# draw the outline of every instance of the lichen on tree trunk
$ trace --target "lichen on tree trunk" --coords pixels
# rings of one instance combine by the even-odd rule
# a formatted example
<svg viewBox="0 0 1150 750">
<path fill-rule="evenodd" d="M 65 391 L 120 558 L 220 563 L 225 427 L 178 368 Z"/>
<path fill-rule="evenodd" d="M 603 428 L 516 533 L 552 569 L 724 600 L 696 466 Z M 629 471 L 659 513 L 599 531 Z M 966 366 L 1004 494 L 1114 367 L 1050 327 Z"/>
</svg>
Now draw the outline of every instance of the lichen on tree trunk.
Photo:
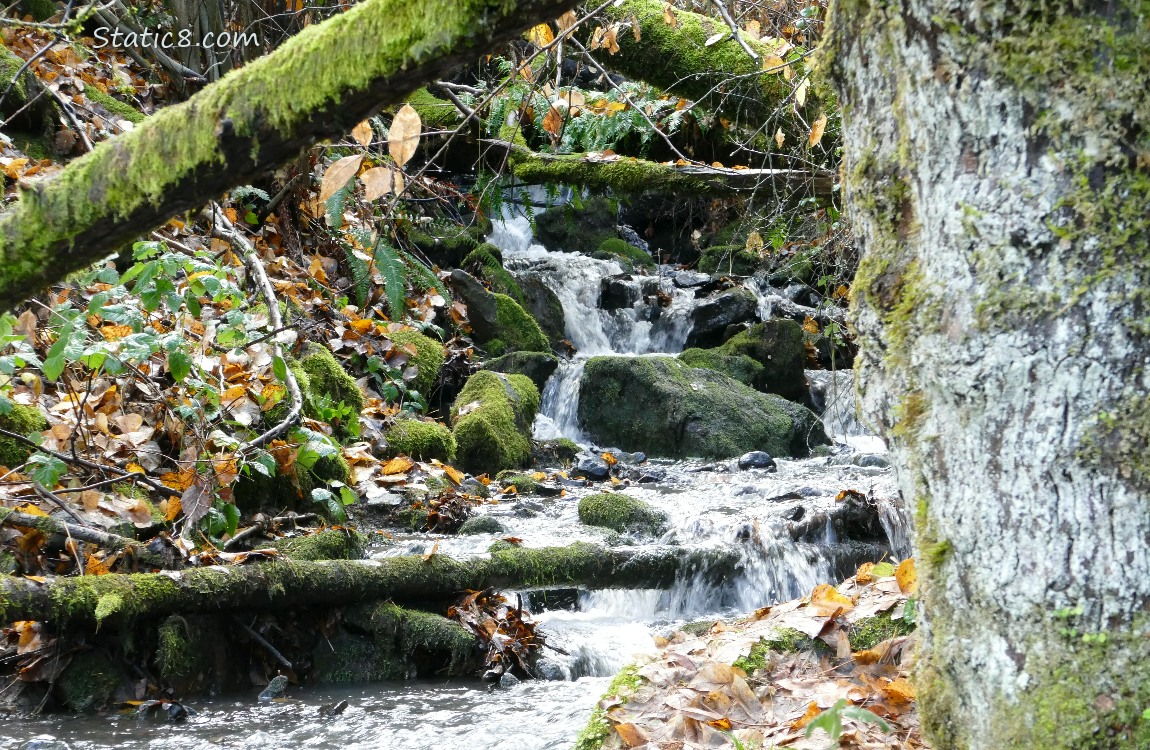
<svg viewBox="0 0 1150 750">
<path fill-rule="evenodd" d="M 840 0 L 834 10 L 826 57 L 843 105 L 846 190 L 865 255 L 854 286 L 853 312 L 861 349 L 857 367 L 863 410 L 890 441 L 905 500 L 917 507 L 917 552 L 921 565 L 924 644 L 918 667 L 919 705 L 928 735 L 939 748 L 1101 748 L 1150 746 L 1150 599 L 1150 537 L 1147 385 L 1150 206 L 1150 13 L 1145 2 L 960 4 L 931 0 Z"/>
</svg>

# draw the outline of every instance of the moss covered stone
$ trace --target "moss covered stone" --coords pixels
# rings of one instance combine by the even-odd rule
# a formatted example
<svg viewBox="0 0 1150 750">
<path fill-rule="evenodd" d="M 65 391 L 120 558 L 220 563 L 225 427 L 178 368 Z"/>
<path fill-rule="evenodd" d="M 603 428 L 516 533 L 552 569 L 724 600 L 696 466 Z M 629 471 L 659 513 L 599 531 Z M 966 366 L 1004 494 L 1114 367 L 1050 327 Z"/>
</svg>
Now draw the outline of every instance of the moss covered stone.
<svg viewBox="0 0 1150 750">
<path fill-rule="evenodd" d="M 594 357 L 586 364 L 581 382 L 578 412 L 580 425 L 600 443 L 657 456 L 678 457 L 731 457 L 753 450 L 763 450 L 773 456 L 808 456 L 813 446 L 829 443 L 820 419 L 804 407 L 772 394 L 763 394 L 714 370 L 692 368 L 672 357 Z"/>
<path fill-rule="evenodd" d="M 546 336 L 553 350 L 560 351 L 566 338 L 566 318 L 562 304 L 557 294 L 540 279 L 532 275 L 524 275 L 516 278 L 525 299 L 525 310 L 535 319 Z"/>
<path fill-rule="evenodd" d="M 791 400 L 802 400 L 807 392 L 804 367 L 806 360 L 803 331 L 796 321 L 785 319 L 772 319 L 752 326 L 749 330 L 738 333 L 715 350 L 719 354 L 734 357 L 743 356 L 748 357 L 762 366 L 762 371 L 753 384 L 758 390 L 779 395 Z"/>
<path fill-rule="evenodd" d="M 60 696 L 65 706 L 74 711 L 92 711 L 107 705 L 121 684 L 122 674 L 103 651 L 93 650 L 74 656 L 71 662 L 56 680 Z"/>
<path fill-rule="evenodd" d="M 496 307 L 498 335 L 484 343 L 485 348 L 493 355 L 498 356 L 508 352 L 521 351 L 546 352 L 550 351 L 550 344 L 536 321 L 511 297 L 498 293 L 493 295 Z"/>
<path fill-rule="evenodd" d="M 915 624 L 904 619 L 893 619 L 890 612 L 883 613 L 861 620 L 850 627 L 848 633 L 848 637 L 852 650 L 857 651 L 871 649 L 880 642 L 896 637 L 908 635 L 915 631 Z"/>
<path fill-rule="evenodd" d="M 408 229 L 406 234 L 407 240 L 416 250 L 441 268 L 457 267 L 463 264 L 463 259 L 482 242 L 485 226 L 479 223 L 467 226 L 463 226 L 441 219 L 421 228 L 412 227 Z"/>
<path fill-rule="evenodd" d="M 678 355 L 678 359 L 690 367 L 709 369 L 722 373 L 746 385 L 753 387 L 761 385 L 765 379 L 765 368 L 758 362 L 743 354 L 729 355 L 713 349 L 690 348 L 684 351 Z"/>
<path fill-rule="evenodd" d="M 533 446 L 533 454 L 536 464 L 546 466 L 566 466 L 574 462 L 580 451 L 580 447 L 573 441 L 567 438 L 558 438 L 558 439 L 539 441 Z"/>
<path fill-rule="evenodd" d="M 342 403 L 352 408 L 358 414 L 364 408 L 364 398 L 355 381 L 346 371 L 327 347 L 313 343 L 306 350 L 300 361 L 300 367 L 308 374 L 312 394 L 329 399 L 333 406 Z"/>
<path fill-rule="evenodd" d="M 406 419 L 399 421 L 388 430 L 385 436 L 390 450 L 396 454 L 401 454 L 420 460 L 438 459 L 445 462 L 454 462 L 456 451 L 456 441 L 450 430 L 443 424 L 436 422 L 427 422 L 414 419 Z"/>
<path fill-rule="evenodd" d="M 388 332 L 388 338 L 395 344 L 405 348 L 409 351 L 414 350 L 408 365 L 415 365 L 419 372 L 411 383 L 412 387 L 425 397 L 429 395 L 437 379 L 439 371 L 446 359 L 446 350 L 443 344 L 415 330 L 410 329 Z"/>
<path fill-rule="evenodd" d="M 579 252 L 588 255 L 594 254 L 607 239 L 617 239 L 617 222 L 618 203 L 605 197 L 593 197 L 583 201 L 578 205 L 570 203 L 555 207 L 539 215 L 536 219 L 536 239 L 552 251 Z M 581 157 L 576 160 L 582 162 Z"/>
<path fill-rule="evenodd" d="M 339 529 L 325 529 L 309 535 L 274 540 L 268 546 L 278 550 L 284 556 L 293 560 L 317 561 L 324 560 L 349 560 L 362 558 L 367 544 L 367 537 L 353 530 L 341 528 Z"/>
<path fill-rule="evenodd" d="M 645 251 L 617 237 L 612 237 L 603 241 L 597 249 L 596 256 L 603 255 L 624 260 L 631 266 L 651 269 L 656 266 L 654 259 Z"/>
<path fill-rule="evenodd" d="M 484 514 L 473 516 L 465 521 L 459 529 L 457 534 L 464 535 L 487 534 L 502 534 L 505 530 L 503 526 L 494 516 Z"/>
<path fill-rule="evenodd" d="M 462 260 L 461 267 L 477 277 L 486 281 L 493 292 L 509 296 L 522 306 L 526 304 L 526 299 L 519 285 L 513 276 L 503 266 L 499 249 L 488 243 L 482 243 L 471 252 Z"/>
<path fill-rule="evenodd" d="M 25 436 L 41 432 L 47 428 L 47 421 L 45 415 L 36 407 L 18 404 L 13 404 L 12 411 L 8 414 L 0 416 L 0 428 Z M 0 464 L 9 468 L 14 468 L 24 463 L 32 453 L 32 448 L 9 437 L 0 436 Z"/>
<path fill-rule="evenodd" d="M 492 472 L 525 466 L 530 460 L 530 429 L 539 405 L 539 391 L 528 377 L 520 375 L 506 375 L 482 370 L 470 377 L 452 407 L 453 430 L 458 448 L 458 461 L 464 469 L 473 473 Z"/>
<path fill-rule="evenodd" d="M 756 254 L 746 250 L 745 246 L 737 245 L 715 245 L 705 249 L 701 256 L 697 266 L 699 271 L 710 274 L 731 274 L 739 276 L 750 276 L 758 269 L 762 262 Z"/>
<path fill-rule="evenodd" d="M 821 653 L 829 652 L 829 646 L 822 641 L 810 638 L 800 631 L 793 628 L 784 627 L 777 630 L 773 638 L 764 638 L 753 645 L 748 655 L 740 658 L 734 662 L 733 666 L 740 668 L 748 675 L 766 666 L 767 660 L 772 653 L 795 653 L 806 650 L 815 651 Z"/>
<path fill-rule="evenodd" d="M 581 522 L 587 525 L 607 528 L 620 533 L 633 532 L 652 534 L 660 534 L 666 527 L 667 520 L 664 514 L 643 501 L 633 497 L 619 493 L 596 493 L 585 497 L 579 502 L 578 513 Z"/>
<path fill-rule="evenodd" d="M 484 365 L 484 369 L 507 374 L 519 374 L 530 378 L 537 388 L 542 392 L 548 379 L 558 367 L 559 361 L 555 355 L 543 352 L 513 352 L 488 361 Z"/>
<path fill-rule="evenodd" d="M 85 90 L 85 94 L 90 101 L 102 107 L 110 113 L 116 116 L 134 123 L 140 123 L 146 118 L 141 112 L 130 105 L 115 98 L 103 92 L 94 85 L 89 84 Z"/>
</svg>

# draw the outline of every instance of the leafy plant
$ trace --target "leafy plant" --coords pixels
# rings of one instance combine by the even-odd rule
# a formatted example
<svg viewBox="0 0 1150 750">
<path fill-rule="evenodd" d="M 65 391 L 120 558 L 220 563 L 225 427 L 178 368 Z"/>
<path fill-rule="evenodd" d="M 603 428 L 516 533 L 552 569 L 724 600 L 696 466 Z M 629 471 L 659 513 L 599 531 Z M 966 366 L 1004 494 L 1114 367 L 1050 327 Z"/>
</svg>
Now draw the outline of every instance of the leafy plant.
<svg viewBox="0 0 1150 750">
<path fill-rule="evenodd" d="M 891 732 L 891 727 L 887 722 L 869 710 L 851 705 L 844 699 L 840 699 L 832 707 L 825 710 L 817 716 L 807 725 L 805 736 L 810 737 L 815 729 L 824 729 L 834 742 L 828 747 L 837 748 L 843 731 L 843 719 L 849 719 L 876 725 L 884 732 Z"/>
</svg>

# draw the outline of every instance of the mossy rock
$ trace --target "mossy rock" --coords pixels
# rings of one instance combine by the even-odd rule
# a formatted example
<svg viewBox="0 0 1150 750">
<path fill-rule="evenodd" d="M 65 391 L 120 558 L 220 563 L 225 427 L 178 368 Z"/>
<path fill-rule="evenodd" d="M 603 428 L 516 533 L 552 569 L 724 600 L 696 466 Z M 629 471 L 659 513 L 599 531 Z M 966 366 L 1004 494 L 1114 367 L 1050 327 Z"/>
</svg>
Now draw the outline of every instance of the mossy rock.
<svg viewBox="0 0 1150 750">
<path fill-rule="evenodd" d="M 759 363 L 745 355 L 727 355 L 713 349 L 705 349 L 691 348 L 684 351 L 678 355 L 678 359 L 690 367 L 709 369 L 722 373 L 746 385 L 753 387 L 763 382 L 765 375 L 765 368 Z"/>
<path fill-rule="evenodd" d="M 269 477 L 255 471 L 242 475 L 235 486 L 236 505 L 246 514 L 262 510 L 275 510 L 290 509 L 307 512 L 316 512 L 326 516 L 326 506 L 313 500 L 311 493 L 313 489 L 326 486 L 335 481 L 347 484 L 350 478 L 350 468 L 343 456 L 338 454 L 319 458 L 310 469 L 303 468 L 298 462 L 292 464 L 292 474 L 279 474 Z"/>
<path fill-rule="evenodd" d="M 890 612 L 886 612 L 859 621 L 850 626 L 848 633 L 848 639 L 853 651 L 867 650 L 873 648 L 879 643 L 892 638 L 909 635 L 914 632 L 916 628 L 915 624 L 904 619 L 893 619 Z"/>
<path fill-rule="evenodd" d="M 398 346 L 414 348 L 415 352 L 409 360 L 409 365 L 415 365 L 418 369 L 418 374 L 409 385 L 425 397 L 429 395 L 438 377 L 438 374 L 446 359 L 446 350 L 443 344 L 417 331 L 408 329 L 387 333 L 388 339 Z"/>
<path fill-rule="evenodd" d="M 516 279 L 525 299 L 524 308 L 534 318 L 549 341 L 552 350 L 559 351 L 563 347 L 563 343 L 566 338 L 565 315 L 562 303 L 557 294 L 540 279 L 532 275 L 518 275 Z"/>
<path fill-rule="evenodd" d="M 101 651 L 94 650 L 76 655 L 57 679 L 57 688 L 63 704 L 72 711 L 83 712 L 96 710 L 107 705 L 121 684 L 122 678 L 121 670 Z"/>
<path fill-rule="evenodd" d="M 351 407 L 358 413 L 364 408 L 365 400 L 354 379 L 346 371 L 326 346 L 310 344 L 300 362 L 300 367 L 309 375 L 311 392 L 317 396 L 326 396 L 334 404 L 343 403 Z"/>
<path fill-rule="evenodd" d="M 483 243 L 478 246 L 464 258 L 461 267 L 487 282 L 493 292 L 507 295 L 523 307 L 526 303 L 526 298 L 515 278 L 503 267 L 501 253 L 498 248 L 488 243 Z"/>
<path fill-rule="evenodd" d="M 580 425 L 600 444 L 613 445 L 627 451 L 642 451 L 652 456 L 727 458 L 760 449 L 773 456 L 806 457 L 813 446 L 829 443 L 820 420 L 809 409 L 772 394 L 763 394 L 715 370 L 692 368 L 672 357 L 594 357 L 587 362 L 581 381 L 578 411 Z"/>
<path fill-rule="evenodd" d="M 762 261 L 756 254 L 749 251 L 743 246 L 735 245 L 716 245 L 707 248 L 702 254 L 697 266 L 699 271 L 710 274 L 730 274 L 740 276 L 750 276 L 760 267 Z"/>
<path fill-rule="evenodd" d="M 171 615 L 163 620 L 157 628 L 155 663 L 159 676 L 164 683 L 183 695 L 204 690 L 215 676 L 216 657 L 229 643 L 218 627 L 219 618 L 213 617 Z"/>
<path fill-rule="evenodd" d="M 526 376 L 531 379 L 538 389 L 542 392 L 548 379 L 558 367 L 559 361 L 555 355 L 543 352 L 512 352 L 484 363 L 484 369 L 507 374 L 518 374 Z"/>
<path fill-rule="evenodd" d="M 774 638 L 768 639 L 764 638 L 753 645 L 748 655 L 737 659 L 733 665 L 743 670 L 746 674 L 751 675 L 755 671 L 765 667 L 768 659 L 772 653 L 797 653 L 803 651 L 812 651 L 822 654 L 830 653 L 830 648 L 823 641 L 811 638 L 796 629 L 783 627 L 777 630 Z"/>
<path fill-rule="evenodd" d="M 495 534 L 503 534 L 505 530 L 502 524 L 493 516 L 484 514 L 485 515 L 475 515 L 465 521 L 458 530 L 458 535 Z"/>
<path fill-rule="evenodd" d="M 539 487 L 539 482 L 529 475 L 510 471 L 504 471 L 499 473 L 497 479 L 504 488 L 511 487 L 515 487 L 517 493 L 523 495 L 528 495 L 536 493 Z"/>
<path fill-rule="evenodd" d="M 457 398 L 451 412 L 459 465 L 471 473 L 491 472 L 522 467 L 529 463 L 531 447 L 530 430 L 539 406 L 539 391 L 528 377 L 520 375 L 507 375 L 481 370 L 470 377 Z"/>
<path fill-rule="evenodd" d="M 407 241 L 422 255 L 441 268 L 453 268 L 461 265 L 464 258 L 480 244 L 485 230 L 481 224 L 462 226 L 441 219 L 421 228 L 412 227 L 407 230 L 406 235 Z"/>
<path fill-rule="evenodd" d="M 579 446 L 567 437 L 536 442 L 533 449 L 534 464 L 548 466 L 567 466 L 574 462 L 580 451 Z"/>
<path fill-rule="evenodd" d="M 350 560 L 363 558 L 368 539 L 355 530 L 342 529 L 324 529 L 309 535 L 274 540 L 266 546 L 279 550 L 282 556 L 292 560 L 309 561 L 336 560 Z"/>
<path fill-rule="evenodd" d="M 494 295 L 497 313 L 498 336 L 483 343 L 489 353 L 496 356 L 515 351 L 550 352 L 550 344 L 536 321 L 513 298 L 497 293 Z"/>
<path fill-rule="evenodd" d="M 585 199 L 579 207 L 572 203 L 552 208 L 536 217 L 535 230 L 536 240 L 552 251 L 577 252 L 592 256 L 606 239 L 617 238 L 617 219 L 618 207 L 616 202 L 603 196 Z"/>
<path fill-rule="evenodd" d="M 630 266 L 651 269 L 657 267 L 654 259 L 645 251 L 617 237 L 605 239 L 598 247 L 596 256 L 604 255 L 625 260 Z"/>
<path fill-rule="evenodd" d="M 47 429 L 47 420 L 45 416 L 37 407 L 19 404 L 13 404 L 11 413 L 0 416 L 0 428 L 22 435 L 27 436 L 33 433 L 39 433 Z M 15 468 L 27 461 L 34 449 L 9 437 L 0 437 L 0 465 L 10 468 Z"/>
<path fill-rule="evenodd" d="M 639 499 L 619 493 L 596 493 L 585 497 L 579 502 L 578 513 L 581 522 L 586 525 L 606 528 L 621 533 L 632 532 L 656 535 L 661 533 L 666 528 L 667 520 L 665 514 Z"/>
<path fill-rule="evenodd" d="M 733 357 L 742 356 L 748 357 L 762 366 L 763 370 L 753 385 L 759 390 L 780 395 L 788 399 L 798 401 L 804 399 L 807 393 L 805 374 L 806 350 L 804 344 L 804 332 L 797 322 L 787 319 L 772 319 L 755 325 L 739 333 L 714 350 L 720 354 Z"/>
<path fill-rule="evenodd" d="M 612 734 L 612 724 L 603 706 L 605 704 L 603 700 L 592 711 L 588 723 L 580 732 L 573 750 L 600 750 Z M 623 668 L 613 679 L 603 696 L 605 700 L 614 704 L 618 703 L 625 704 L 647 680 L 639 675 L 637 665 L 631 664 Z"/>
<path fill-rule="evenodd" d="M 85 89 L 85 94 L 90 101 L 102 107 L 111 114 L 134 123 L 140 123 L 146 118 L 141 112 L 130 105 L 115 98 L 108 94 L 101 91 L 94 85 L 88 84 Z"/>
<path fill-rule="evenodd" d="M 394 453 L 425 461 L 436 459 L 449 463 L 454 461 L 456 453 L 456 441 L 450 430 L 442 423 L 421 421 L 414 419 L 405 419 L 399 421 L 388 430 L 385 436 L 390 450 Z"/>
</svg>

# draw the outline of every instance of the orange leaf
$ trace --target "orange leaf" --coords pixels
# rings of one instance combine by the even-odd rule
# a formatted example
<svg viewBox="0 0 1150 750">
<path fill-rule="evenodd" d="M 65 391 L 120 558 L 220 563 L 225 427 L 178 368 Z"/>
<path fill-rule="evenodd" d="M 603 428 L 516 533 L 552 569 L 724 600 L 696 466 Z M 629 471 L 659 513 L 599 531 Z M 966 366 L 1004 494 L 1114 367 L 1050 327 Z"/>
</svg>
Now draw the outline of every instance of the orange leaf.
<svg viewBox="0 0 1150 750">
<path fill-rule="evenodd" d="M 131 326 L 125 325 L 108 325 L 98 329 L 106 341 L 112 342 L 120 340 L 133 333 Z"/>
<path fill-rule="evenodd" d="M 803 716 L 791 724 L 790 729 L 796 731 L 804 728 L 819 715 L 822 711 L 816 702 L 812 701 Z"/>
<path fill-rule="evenodd" d="M 666 3 L 663 13 L 663 21 L 669 26 L 673 28 L 677 28 L 679 24 L 678 20 L 674 12 L 673 6 L 669 3 Z"/>
<path fill-rule="evenodd" d="M 627 747 L 636 747 L 647 744 L 648 740 L 647 736 L 633 723 L 622 723 L 616 725 L 614 728 Z"/>
<path fill-rule="evenodd" d="M 548 112 L 543 121 L 543 129 L 547 132 L 554 136 L 558 136 L 561 130 L 563 123 L 563 116 L 556 108 L 551 107 Z"/>
<path fill-rule="evenodd" d="M 554 41 L 555 36 L 549 24 L 543 23 L 532 28 L 526 32 L 526 39 L 533 44 L 537 46 L 542 47 Z"/>
<path fill-rule="evenodd" d="M 390 460 L 384 464 L 381 470 L 383 475 L 392 475 L 404 473 L 414 466 L 414 461 L 406 457 L 398 457 Z"/>
<path fill-rule="evenodd" d="M 610 453 L 605 452 L 601 454 L 601 458 L 610 466 L 612 466 L 618 463 L 617 459 Z"/>
<path fill-rule="evenodd" d="M 325 202 L 346 185 L 354 177 L 363 161 L 364 155 L 358 154 L 339 159 L 327 168 L 322 181 L 319 200 Z"/>
<path fill-rule="evenodd" d="M 828 119 L 826 114 L 822 113 L 814 123 L 808 138 L 808 146 L 813 147 L 819 144 L 824 134 Z"/>
<path fill-rule="evenodd" d="M 888 701 L 893 704 L 900 705 L 908 704 L 914 700 L 916 696 L 914 687 L 905 678 L 897 678 L 887 685 L 883 686 L 882 691 Z"/>
<path fill-rule="evenodd" d="M 855 578 L 858 584 L 868 584 L 874 581 L 876 577 L 871 573 L 876 565 L 872 562 L 867 562 L 858 567 Z"/>
<path fill-rule="evenodd" d="M 444 471 L 450 482 L 456 486 L 460 485 L 464 478 L 464 474 L 460 471 L 451 466 L 444 466 Z"/>
<path fill-rule="evenodd" d="M 819 616 L 837 616 L 854 608 L 854 604 L 849 597 L 842 594 L 829 584 L 820 584 L 812 592 L 810 606 Z"/>
<path fill-rule="evenodd" d="M 900 563 L 895 571 L 895 577 L 900 589 L 904 593 L 913 593 L 917 588 L 917 576 L 914 559 L 908 558 Z"/>
</svg>

